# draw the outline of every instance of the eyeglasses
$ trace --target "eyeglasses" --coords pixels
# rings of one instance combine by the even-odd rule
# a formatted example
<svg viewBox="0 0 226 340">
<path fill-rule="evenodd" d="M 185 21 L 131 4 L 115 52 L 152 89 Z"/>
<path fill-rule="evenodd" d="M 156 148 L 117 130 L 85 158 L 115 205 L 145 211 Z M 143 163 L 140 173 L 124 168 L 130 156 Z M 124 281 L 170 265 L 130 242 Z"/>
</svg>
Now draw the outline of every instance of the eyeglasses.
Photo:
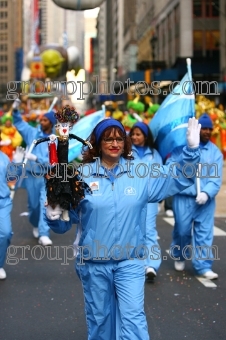
<svg viewBox="0 0 226 340">
<path fill-rule="evenodd" d="M 123 143 L 124 142 L 124 138 L 120 137 L 112 138 L 114 137 L 110 137 L 108 138 L 104 138 L 103 141 L 107 144 L 111 144 L 115 141 L 119 144 Z"/>
</svg>

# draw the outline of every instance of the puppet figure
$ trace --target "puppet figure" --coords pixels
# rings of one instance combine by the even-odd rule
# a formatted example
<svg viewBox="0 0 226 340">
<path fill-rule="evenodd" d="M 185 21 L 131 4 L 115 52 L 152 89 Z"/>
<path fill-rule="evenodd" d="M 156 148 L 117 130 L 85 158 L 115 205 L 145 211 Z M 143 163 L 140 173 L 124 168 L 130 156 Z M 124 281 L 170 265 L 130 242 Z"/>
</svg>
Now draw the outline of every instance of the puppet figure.
<svg viewBox="0 0 226 340">
<path fill-rule="evenodd" d="M 74 209 L 79 205 L 80 200 L 84 198 L 86 192 L 92 193 L 88 185 L 80 179 L 78 172 L 74 168 L 72 164 L 68 164 L 68 155 L 69 139 L 76 139 L 90 148 L 92 148 L 90 143 L 73 134 L 68 133 L 80 117 L 73 107 L 66 105 L 62 110 L 54 114 L 57 120 L 56 129 L 58 135 L 53 134 L 46 138 L 41 139 L 35 142 L 35 146 L 42 142 L 49 141 L 49 162 L 51 167 L 50 171 L 46 176 L 47 204 L 51 206 L 54 209 L 58 204 L 63 210 L 61 219 L 66 221 L 70 220 L 68 211 L 72 208 Z"/>
</svg>

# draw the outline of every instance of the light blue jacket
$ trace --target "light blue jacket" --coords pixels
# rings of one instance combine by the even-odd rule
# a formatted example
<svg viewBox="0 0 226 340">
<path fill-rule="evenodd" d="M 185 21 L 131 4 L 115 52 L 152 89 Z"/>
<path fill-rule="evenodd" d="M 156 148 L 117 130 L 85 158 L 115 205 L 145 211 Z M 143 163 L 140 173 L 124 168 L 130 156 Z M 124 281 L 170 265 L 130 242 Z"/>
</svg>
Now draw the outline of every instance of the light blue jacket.
<svg viewBox="0 0 226 340">
<path fill-rule="evenodd" d="M 35 127 L 30 126 L 29 124 L 22 119 L 20 111 L 16 110 L 13 110 L 13 113 L 14 125 L 22 136 L 26 144 L 27 144 L 29 148 L 33 141 L 38 139 L 46 137 L 50 135 L 47 135 L 42 131 L 41 126 Z M 44 166 L 42 170 L 38 165 L 37 167 L 37 163 L 44 164 L 49 164 L 49 160 L 48 147 L 47 141 L 38 145 L 33 149 L 32 154 L 36 155 L 37 157 L 37 162 L 33 161 L 29 161 L 26 168 L 29 172 L 30 170 L 29 165 L 32 167 L 37 174 L 42 173 L 43 173 Z"/>
<path fill-rule="evenodd" d="M 152 162 L 157 163 L 161 165 L 162 165 L 162 159 L 159 153 L 156 149 L 151 150 L 148 146 L 147 149 L 146 149 L 142 158 L 139 157 L 139 154 L 137 149 L 135 145 L 133 145 L 132 148 L 133 153 L 133 157 L 137 160 L 147 162 Z"/>
<path fill-rule="evenodd" d="M 135 145 L 133 145 L 132 148 L 133 153 L 133 157 L 138 161 L 138 159 L 140 163 L 144 162 L 155 163 L 161 165 L 163 164 L 162 159 L 159 153 L 156 149 L 152 149 L 152 150 L 148 147 L 145 151 L 143 156 L 141 157 L 140 158 L 138 150 Z M 150 225 L 153 223 L 153 214 L 156 216 L 158 213 L 158 203 L 154 204 L 149 205 L 148 213 L 147 218 L 147 224 Z"/>
<path fill-rule="evenodd" d="M 204 146 L 200 146 L 201 155 L 200 160 L 201 166 L 200 175 L 200 191 L 208 194 L 211 199 L 215 197 L 219 191 L 222 183 L 223 158 L 222 154 L 218 147 L 210 141 Z M 182 147 L 175 149 L 171 156 L 167 161 L 167 165 L 170 161 L 171 162 L 175 163 L 181 160 L 182 156 Z M 197 188 L 196 181 L 193 185 L 179 193 L 181 195 L 192 196 L 197 197 Z M 192 168 L 187 167 L 187 169 L 184 168 L 185 174 L 188 175 L 192 172 Z"/>
<path fill-rule="evenodd" d="M 0 208 L 4 208 L 6 206 L 11 203 L 10 192 L 10 190 L 7 184 L 7 173 L 8 165 L 10 164 L 10 160 L 9 159 L 4 153 L 0 151 L 0 184 L 1 182 L 0 189 Z"/>
<path fill-rule="evenodd" d="M 142 247 L 145 243 L 147 202 L 158 202 L 183 190 L 194 183 L 194 178 L 187 178 L 183 176 L 179 168 L 177 172 L 179 178 L 173 178 L 169 172 L 169 166 L 163 166 L 158 170 L 159 174 L 155 171 L 151 171 L 144 177 L 144 171 L 139 166 L 139 162 L 135 161 L 131 161 L 129 166 L 127 160 L 120 158 L 118 170 L 116 174 L 117 178 L 113 181 L 105 177 L 105 172 L 103 167 L 98 167 L 98 160 L 90 164 L 85 164 L 83 174 L 86 170 L 87 178 L 83 178 L 89 186 L 93 188 L 93 194 L 86 194 L 85 198 L 80 202 L 79 208 L 75 211 L 70 210 L 70 222 L 64 222 L 60 220 L 53 221 L 46 219 L 48 224 L 53 231 L 57 233 L 63 233 L 70 229 L 73 223 L 81 223 L 82 232 L 79 244 L 81 252 L 80 257 L 95 261 L 105 261 L 109 259 L 120 260 L 136 257 L 142 257 L 143 251 Z M 182 167 L 185 162 L 199 163 L 200 155 L 199 149 L 190 149 L 185 147 L 183 153 Z M 143 163 L 142 167 L 150 170 L 151 164 L 147 163 Z"/>
</svg>

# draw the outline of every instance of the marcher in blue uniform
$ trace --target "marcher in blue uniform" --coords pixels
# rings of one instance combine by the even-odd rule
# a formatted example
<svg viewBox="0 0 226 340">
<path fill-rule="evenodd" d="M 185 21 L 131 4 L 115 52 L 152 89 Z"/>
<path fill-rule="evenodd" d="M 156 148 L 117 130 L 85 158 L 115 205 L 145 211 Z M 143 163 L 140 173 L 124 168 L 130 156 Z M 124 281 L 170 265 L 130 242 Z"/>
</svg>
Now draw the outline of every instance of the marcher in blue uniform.
<svg viewBox="0 0 226 340">
<path fill-rule="evenodd" d="M 147 279 L 152 280 L 157 276 L 157 272 L 161 264 L 161 252 L 160 247 L 157 240 L 158 234 L 156 228 L 156 220 L 158 212 L 158 202 L 154 203 L 149 203 L 147 207 L 146 230 L 146 242 L 145 244 L 149 251 L 149 255 L 145 261 L 145 272 Z M 140 122 L 135 123 L 130 131 L 130 135 L 133 145 L 132 147 L 133 157 L 141 162 L 155 163 L 161 166 L 162 164 L 162 159 L 160 155 L 156 149 L 154 149 L 154 140 L 151 132 L 147 124 Z"/>
<path fill-rule="evenodd" d="M 172 256 L 177 259 L 174 263 L 176 271 L 183 271 L 185 267 L 185 259 L 191 260 L 196 274 L 209 279 L 218 279 L 218 274 L 212 271 L 213 258 L 217 255 L 217 251 L 212 252 L 213 238 L 213 233 L 215 206 L 215 197 L 220 189 L 222 181 L 223 156 L 220 150 L 210 140 L 213 125 L 210 118 L 207 114 L 203 114 L 198 121 L 201 125 L 200 138 L 200 146 L 201 154 L 200 163 L 202 163 L 202 171 L 200 168 L 200 193 L 197 193 L 197 188 L 196 184 L 190 187 L 174 196 L 173 201 L 173 208 L 175 219 L 171 249 Z M 177 149 L 173 153 L 168 161 L 173 162 L 178 162 L 180 158 L 181 149 Z M 193 237 L 192 235 L 193 228 Z"/>
<path fill-rule="evenodd" d="M 10 241 L 13 233 L 12 232 L 11 219 L 12 201 L 10 197 L 10 190 L 7 184 L 7 180 L 6 179 L 8 166 L 10 162 L 9 158 L 4 153 L 0 151 L 0 181 L 1 185 L 0 194 L 0 279 L 6 279 L 6 273 L 3 267 L 5 262 L 7 251 L 8 246 L 10 245 Z"/>
<path fill-rule="evenodd" d="M 0 181 L 1 185 L 0 190 L 0 280 L 6 279 L 6 273 L 3 267 L 6 259 L 7 252 L 7 248 L 9 247 L 12 235 L 13 234 L 12 229 L 11 220 L 12 200 L 10 196 L 10 190 L 7 181 L 10 181 L 11 179 L 9 175 L 10 173 L 9 167 L 10 161 L 7 155 L 0 151 Z M 24 153 L 24 148 L 18 147 L 14 153 L 13 156 L 12 162 L 16 163 L 20 163 L 22 161 Z"/>
<path fill-rule="evenodd" d="M 44 246 L 51 245 L 52 241 L 49 237 L 49 227 L 43 217 L 44 213 L 46 198 L 45 180 L 44 176 L 47 171 L 47 166 L 49 163 L 48 146 L 44 143 L 43 143 L 36 146 L 30 154 L 25 154 L 28 161 L 26 165 L 26 176 L 28 177 L 23 179 L 23 184 L 27 190 L 28 198 L 29 220 L 33 227 L 33 235 L 35 238 L 39 238 L 39 243 Z M 40 121 L 40 126 L 36 127 L 33 127 L 23 120 L 19 111 L 18 112 L 18 107 L 21 101 L 17 100 L 13 103 L 13 113 L 14 125 L 22 136 L 27 146 L 30 146 L 34 140 L 47 137 L 53 133 L 53 129 L 56 122 L 53 111 L 44 114 Z"/>
<path fill-rule="evenodd" d="M 63 210 L 58 206 L 54 209 L 49 206 L 46 207 L 47 222 L 52 230 L 58 233 L 64 233 L 72 227 L 72 223 L 79 223 L 81 227 L 81 237 L 79 243 L 79 252 L 76 259 L 76 269 L 82 283 L 85 299 L 85 308 L 88 330 L 88 340 L 120 339 L 127 340 L 149 340 L 147 323 L 144 308 L 144 292 L 145 270 L 143 260 L 147 254 L 145 246 L 146 223 L 147 209 L 148 202 L 157 202 L 169 195 L 173 195 L 189 186 L 194 182 L 194 178 L 185 178 L 180 169 L 176 170 L 179 178 L 172 178 L 169 167 L 163 166 L 154 170 L 150 168 L 152 164 L 146 163 L 147 176 L 142 178 L 139 174 L 139 162 L 134 160 L 131 163 L 131 141 L 120 121 L 110 118 L 102 121 L 96 126 L 89 139 L 94 149 L 83 151 L 83 178 L 92 190 L 93 194 L 86 194 L 84 199 L 80 203 L 76 211 L 70 209 L 70 222 L 59 220 Z M 190 119 L 188 133 L 188 146 L 184 148 L 182 165 L 187 162 L 195 164 L 199 161 L 199 133 L 200 127 L 196 119 Z"/>
</svg>

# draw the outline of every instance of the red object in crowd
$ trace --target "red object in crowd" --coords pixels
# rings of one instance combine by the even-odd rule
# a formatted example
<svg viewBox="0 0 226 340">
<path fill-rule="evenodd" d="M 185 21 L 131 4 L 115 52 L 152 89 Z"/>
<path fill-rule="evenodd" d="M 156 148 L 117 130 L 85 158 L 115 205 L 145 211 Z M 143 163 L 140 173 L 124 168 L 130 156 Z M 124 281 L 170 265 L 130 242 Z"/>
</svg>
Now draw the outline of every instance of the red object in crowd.
<svg viewBox="0 0 226 340">
<path fill-rule="evenodd" d="M 49 159 L 50 165 L 56 165 L 54 164 L 58 163 L 57 151 L 55 142 L 51 143 L 50 142 L 48 146 L 49 150 Z"/>
<path fill-rule="evenodd" d="M 87 110 L 85 113 L 85 116 L 87 116 L 91 114 L 96 112 L 96 110 L 94 109 L 89 109 L 91 110 Z"/>
<path fill-rule="evenodd" d="M 222 152 L 225 160 L 226 158 L 226 129 L 221 129 L 221 133 L 220 131 L 221 137 L 221 144 Z"/>
</svg>

